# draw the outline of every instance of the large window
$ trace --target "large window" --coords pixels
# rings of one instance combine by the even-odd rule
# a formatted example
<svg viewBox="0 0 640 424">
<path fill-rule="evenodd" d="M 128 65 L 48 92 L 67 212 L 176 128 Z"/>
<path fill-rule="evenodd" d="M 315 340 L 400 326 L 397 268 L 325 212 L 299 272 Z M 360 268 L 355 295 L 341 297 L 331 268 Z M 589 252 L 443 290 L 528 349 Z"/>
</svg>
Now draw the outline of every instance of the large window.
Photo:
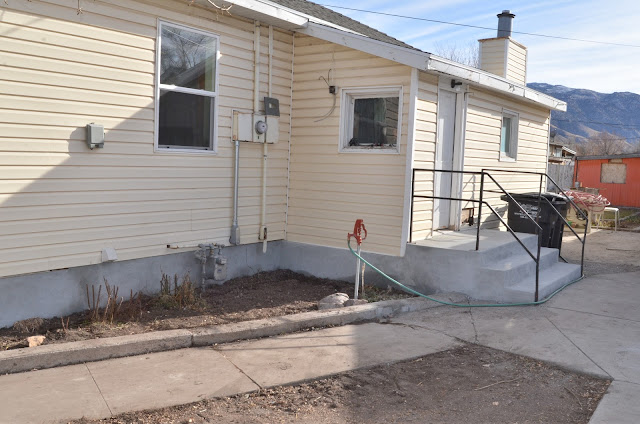
<svg viewBox="0 0 640 424">
<path fill-rule="evenodd" d="M 341 123 L 341 151 L 383 151 L 398 152 L 398 143 L 400 135 L 402 109 L 402 88 L 343 89 L 342 93 Z"/>
<path fill-rule="evenodd" d="M 159 52 L 157 76 L 158 80 L 157 105 L 157 126 L 156 133 L 158 150 L 172 149 L 215 151 L 217 95 L 216 65 L 219 40 L 215 35 L 182 26 L 161 22 L 159 29 Z"/>
<path fill-rule="evenodd" d="M 500 138 L 500 160 L 515 160 L 517 156 L 518 126 L 518 121 L 519 119 L 517 114 L 512 112 L 503 111 L 502 118 L 502 122 Z"/>
</svg>

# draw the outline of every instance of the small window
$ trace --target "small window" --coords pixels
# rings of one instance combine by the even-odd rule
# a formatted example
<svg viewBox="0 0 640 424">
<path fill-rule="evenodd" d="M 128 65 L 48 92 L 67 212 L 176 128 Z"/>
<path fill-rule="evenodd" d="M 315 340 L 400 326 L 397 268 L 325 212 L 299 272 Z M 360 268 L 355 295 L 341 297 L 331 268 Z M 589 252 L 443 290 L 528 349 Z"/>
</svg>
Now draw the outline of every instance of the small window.
<svg viewBox="0 0 640 424">
<path fill-rule="evenodd" d="M 611 161 L 608 163 L 601 163 L 601 172 L 600 183 L 625 184 L 626 182 L 627 171 L 626 164 L 622 163 L 616 163 Z"/>
<path fill-rule="evenodd" d="M 368 89 L 344 89 L 342 93 L 342 126 L 341 151 L 377 151 L 398 152 L 398 145 L 401 125 L 402 89 L 398 88 Z"/>
<path fill-rule="evenodd" d="M 515 160 L 517 155 L 518 124 L 519 119 L 517 114 L 512 112 L 503 111 L 500 139 L 500 160 Z"/>
<path fill-rule="evenodd" d="M 156 137 L 158 150 L 170 149 L 215 151 L 216 133 L 217 80 L 216 75 L 219 40 L 215 35 L 186 27 L 160 22 L 158 46 L 159 54 L 157 76 L 158 80 Z"/>
</svg>

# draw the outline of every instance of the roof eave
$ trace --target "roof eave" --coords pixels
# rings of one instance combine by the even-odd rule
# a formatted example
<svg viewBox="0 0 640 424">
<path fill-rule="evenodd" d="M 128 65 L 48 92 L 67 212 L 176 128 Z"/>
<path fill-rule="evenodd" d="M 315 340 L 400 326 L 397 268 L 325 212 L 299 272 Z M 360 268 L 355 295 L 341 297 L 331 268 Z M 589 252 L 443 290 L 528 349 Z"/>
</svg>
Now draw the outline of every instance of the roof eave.
<svg viewBox="0 0 640 424">
<path fill-rule="evenodd" d="M 543 105 L 554 110 L 563 111 L 567 111 L 567 103 L 560 100 L 513 82 L 494 74 L 464 65 L 458 63 L 432 54 L 430 57 L 428 70 L 435 72 L 452 76 L 473 84 L 484 86 L 514 97 L 522 98 L 528 101 Z"/>
<path fill-rule="evenodd" d="M 223 2 L 234 5 L 232 9 L 236 15 L 274 25 L 281 28 L 295 31 L 340 45 L 348 47 L 397 62 L 417 69 L 447 75 L 469 83 L 478 85 L 530 102 L 542 105 L 554 110 L 567 111 L 566 103 L 547 95 L 509 81 L 499 76 L 427 53 L 422 51 L 375 40 L 347 29 L 317 19 L 266 0 L 226 0 Z M 199 0 L 206 5 L 207 0 Z"/>
<path fill-rule="evenodd" d="M 559 111 L 567 111 L 566 103 L 547 95 L 515 83 L 493 74 L 433 55 L 429 53 L 390 44 L 368 38 L 359 34 L 347 33 L 338 29 L 330 28 L 310 21 L 306 27 L 298 30 L 298 32 L 334 43 L 348 47 L 425 71 L 433 72 L 446 75 L 500 92 L 509 96 L 515 97 Z"/>
<path fill-rule="evenodd" d="M 309 20 L 306 16 L 271 2 L 258 0 L 223 0 L 224 6 L 231 5 L 229 12 L 234 15 L 253 20 L 258 20 L 266 24 L 276 26 L 280 28 L 293 31 L 304 27 L 308 24 Z M 210 7 L 208 0 L 198 0 L 199 4 L 205 7 Z"/>
</svg>

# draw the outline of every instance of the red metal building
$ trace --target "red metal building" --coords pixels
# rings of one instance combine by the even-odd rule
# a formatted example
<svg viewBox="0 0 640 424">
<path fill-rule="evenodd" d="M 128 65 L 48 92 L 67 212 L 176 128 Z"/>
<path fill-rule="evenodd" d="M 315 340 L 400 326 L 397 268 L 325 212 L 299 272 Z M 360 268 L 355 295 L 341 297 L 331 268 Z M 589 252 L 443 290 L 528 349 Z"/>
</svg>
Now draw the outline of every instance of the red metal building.
<svg viewBox="0 0 640 424">
<path fill-rule="evenodd" d="M 580 187 L 587 187 L 598 188 L 601 194 L 609 200 L 613 206 L 619 206 L 640 207 L 640 153 L 632 154 L 597 156 L 584 156 L 576 158 L 574 178 L 574 187 L 578 182 Z"/>
</svg>

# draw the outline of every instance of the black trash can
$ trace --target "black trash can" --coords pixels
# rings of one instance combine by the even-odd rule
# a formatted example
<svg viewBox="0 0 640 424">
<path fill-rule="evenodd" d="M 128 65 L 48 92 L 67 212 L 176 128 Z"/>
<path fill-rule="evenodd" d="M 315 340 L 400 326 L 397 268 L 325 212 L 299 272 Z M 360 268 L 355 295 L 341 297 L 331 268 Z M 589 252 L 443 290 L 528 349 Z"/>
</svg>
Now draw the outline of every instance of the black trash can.
<svg viewBox="0 0 640 424">
<path fill-rule="evenodd" d="M 538 223 L 542 229 L 542 235 L 541 246 L 560 249 L 564 227 L 564 222 L 562 218 L 555 213 L 550 205 L 543 199 L 538 200 L 538 193 L 527 193 L 523 194 L 509 193 L 522 207 L 534 221 L 538 218 Z M 501 200 L 509 202 L 508 213 L 508 224 L 514 232 L 536 233 L 536 226 L 524 213 L 516 204 L 509 199 L 507 195 L 502 195 Z M 541 195 L 549 201 L 565 219 L 567 214 L 568 204 L 567 199 L 562 196 L 551 193 L 542 193 Z"/>
</svg>

